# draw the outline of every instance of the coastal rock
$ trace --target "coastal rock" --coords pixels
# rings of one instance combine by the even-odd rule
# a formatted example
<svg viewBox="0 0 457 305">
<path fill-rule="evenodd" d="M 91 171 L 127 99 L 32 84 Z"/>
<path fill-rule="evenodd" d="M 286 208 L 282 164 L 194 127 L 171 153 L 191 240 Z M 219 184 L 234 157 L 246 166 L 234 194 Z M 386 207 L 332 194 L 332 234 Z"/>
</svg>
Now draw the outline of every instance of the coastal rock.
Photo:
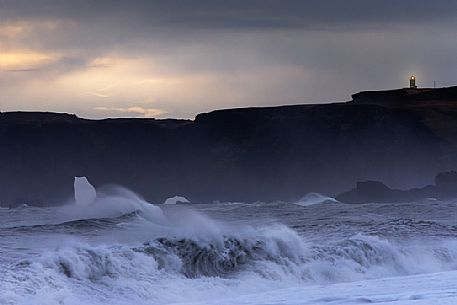
<svg viewBox="0 0 457 305">
<path fill-rule="evenodd" d="M 339 194 L 336 198 L 338 201 L 346 203 L 369 203 L 402 202 L 415 201 L 429 199 L 436 199 L 445 200 L 453 198 L 457 198 L 457 172 L 453 171 L 440 173 L 435 177 L 436 185 L 430 185 L 420 188 L 414 188 L 406 190 L 391 189 L 381 182 L 377 181 L 373 181 L 357 182 L 356 187 L 349 191 Z"/>
</svg>

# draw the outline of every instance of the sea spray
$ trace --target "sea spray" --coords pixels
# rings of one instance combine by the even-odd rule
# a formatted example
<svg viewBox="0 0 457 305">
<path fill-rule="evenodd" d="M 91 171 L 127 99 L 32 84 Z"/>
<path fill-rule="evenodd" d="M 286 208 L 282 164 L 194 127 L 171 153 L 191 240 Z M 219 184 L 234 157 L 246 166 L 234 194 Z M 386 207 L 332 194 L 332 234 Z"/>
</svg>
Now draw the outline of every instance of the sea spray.
<svg viewBox="0 0 457 305">
<path fill-rule="evenodd" d="M 432 206 L 415 205 L 415 214 L 411 215 L 411 206 L 397 205 L 381 206 L 311 205 L 305 209 L 291 204 L 238 204 L 236 209 L 225 209 L 233 205 L 215 205 L 211 210 L 199 205 L 165 205 L 160 208 L 147 202 L 139 196 L 123 188 L 112 186 L 97 189 L 97 199 L 89 205 L 68 204 L 64 207 L 42 209 L 0 210 L 5 220 L 0 231 L 2 254 L 0 258 L 0 304 L 66 304 L 161 304 L 204 300 L 210 304 L 217 304 L 220 297 L 232 297 L 293 286 L 298 287 L 356 281 L 363 283 L 372 279 L 457 270 L 457 245 L 453 218 L 445 219 L 456 205 L 441 204 L 450 211 L 434 216 Z M 416 217 L 421 210 L 429 220 L 400 218 L 396 209 L 404 212 L 402 216 Z M 221 214 L 231 213 L 241 219 L 221 220 Z M 258 218 L 254 225 L 249 217 Z M 266 214 L 269 218 L 261 219 L 261 214 Z M 424 226 L 430 235 L 423 234 Z M 20 226 L 15 225 L 20 217 Z M 41 224 L 36 223 L 41 216 Z"/>
<path fill-rule="evenodd" d="M 163 204 L 167 205 L 182 204 L 187 204 L 191 203 L 187 198 L 180 196 L 175 196 L 166 199 Z"/>
<path fill-rule="evenodd" d="M 296 201 L 294 201 L 291 203 L 301 206 L 309 206 L 317 204 L 328 203 L 339 203 L 336 199 L 317 193 L 312 192 L 307 194 Z"/>
</svg>

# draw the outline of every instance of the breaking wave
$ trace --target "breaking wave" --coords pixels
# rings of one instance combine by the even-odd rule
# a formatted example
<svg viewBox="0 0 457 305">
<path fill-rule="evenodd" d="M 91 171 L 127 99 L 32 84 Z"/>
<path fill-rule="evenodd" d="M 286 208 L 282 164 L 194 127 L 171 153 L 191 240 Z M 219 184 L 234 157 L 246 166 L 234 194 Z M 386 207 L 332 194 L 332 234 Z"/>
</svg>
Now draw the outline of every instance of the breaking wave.
<svg viewBox="0 0 457 305">
<path fill-rule="evenodd" d="M 64 290 L 68 287 L 79 287 L 81 295 L 92 289 L 106 293 L 107 286 L 128 289 L 128 295 L 138 300 L 155 300 L 160 303 L 169 299 L 156 289 L 166 282 L 182 283 L 175 288 L 188 297 L 197 297 L 193 293 L 194 283 L 204 289 L 205 285 L 222 290 L 230 286 L 250 285 L 251 291 L 258 291 L 272 285 L 277 288 L 277 281 L 297 285 L 305 285 L 319 283 L 330 283 L 441 271 L 457 269 L 457 243 L 453 241 L 431 242 L 427 245 L 412 242 L 399 244 L 372 236 L 357 235 L 338 241 L 321 244 L 308 243 L 289 228 L 280 225 L 269 227 L 252 229 L 247 233 L 226 232 L 208 239 L 208 235 L 191 237 L 186 232 L 180 238 L 174 234 L 153 239 L 135 247 L 121 244 L 98 246 L 82 243 L 59 247 L 36 258 L 18 262 L 5 271 L 4 281 L 1 288 L 13 291 L 22 290 L 19 295 L 50 289 Z M 13 304 L 18 300 L 13 298 L 4 300 L 6 304 Z M 174 291 L 173 285 L 167 288 Z"/>
<path fill-rule="evenodd" d="M 309 206 L 317 204 L 328 203 L 339 203 L 336 199 L 317 193 L 308 193 L 297 201 L 291 203 L 302 206 Z"/>
<path fill-rule="evenodd" d="M 73 219 L 58 223 L 13 227 L 13 230 L 74 232 L 81 229 L 91 232 L 99 230 L 112 230 L 112 235 L 125 235 L 125 242 L 113 240 L 92 242 L 76 238 L 62 237 L 65 242 L 44 249 L 40 252 L 21 259 L 1 268 L 0 304 L 63 304 L 106 303 L 108 299 L 110 304 L 151 304 L 216 298 L 221 295 L 266 291 L 273 288 L 321 283 L 330 283 L 451 270 L 457 269 L 457 242 L 450 238 L 438 240 L 391 240 L 369 235 L 358 234 L 344 238 L 307 240 L 289 227 L 279 224 L 273 224 L 261 226 L 236 225 L 211 219 L 184 206 L 179 206 L 179 213 L 170 213 L 148 203 L 130 191 L 117 187 L 114 192 L 101 193 L 97 189 L 97 199 L 90 205 L 66 206 L 61 211 L 65 215 L 71 214 Z"/>
</svg>

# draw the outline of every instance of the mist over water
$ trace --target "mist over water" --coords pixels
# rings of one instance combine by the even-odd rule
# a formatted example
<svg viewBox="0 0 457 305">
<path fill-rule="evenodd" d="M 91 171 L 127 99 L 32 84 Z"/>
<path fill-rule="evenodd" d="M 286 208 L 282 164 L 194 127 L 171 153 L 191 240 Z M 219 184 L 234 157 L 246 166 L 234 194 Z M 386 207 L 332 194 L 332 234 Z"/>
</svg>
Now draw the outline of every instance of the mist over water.
<svg viewBox="0 0 457 305">
<path fill-rule="evenodd" d="M 457 225 L 453 217 L 457 208 L 453 202 L 346 205 L 319 194 L 309 194 L 295 202 L 245 204 L 241 203 L 152 205 L 138 195 L 117 185 L 97 189 L 95 196 L 83 181 L 76 189 L 75 198 L 62 207 L 38 208 L 25 206 L 14 209 L 1 209 L 0 240 L 0 304 L 167 304 L 179 302 L 207 302 L 204 304 L 219 304 L 219 299 L 275 291 L 282 288 L 328 285 L 329 294 L 335 284 L 441 272 L 451 272 L 457 269 Z M 185 202 L 185 198 L 173 197 L 168 203 Z"/>
</svg>

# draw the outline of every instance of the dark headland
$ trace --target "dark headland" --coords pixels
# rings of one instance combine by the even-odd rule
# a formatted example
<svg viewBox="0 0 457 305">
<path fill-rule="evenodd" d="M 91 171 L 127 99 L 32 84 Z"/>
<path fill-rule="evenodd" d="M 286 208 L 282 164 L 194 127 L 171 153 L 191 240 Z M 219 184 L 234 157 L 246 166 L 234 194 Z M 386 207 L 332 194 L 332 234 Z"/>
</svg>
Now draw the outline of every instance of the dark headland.
<svg viewBox="0 0 457 305">
<path fill-rule="evenodd" d="M 119 184 L 134 190 L 152 202 L 162 202 L 165 198 L 180 194 L 194 202 L 229 201 L 255 201 L 294 200 L 309 192 L 319 192 L 333 196 L 352 188 L 358 181 L 381 181 L 393 188 L 401 190 L 433 184 L 433 178 L 438 173 L 457 169 L 457 87 L 434 89 L 402 89 L 389 91 L 363 92 L 354 95 L 352 101 L 339 103 L 220 110 L 198 115 L 195 120 L 115 119 L 91 120 L 79 118 L 74 115 L 53 113 L 11 112 L 0 113 L 0 205 L 15 205 L 25 203 L 35 205 L 56 204 L 71 196 L 74 176 L 86 176 L 96 186 L 107 184 Z"/>
</svg>

